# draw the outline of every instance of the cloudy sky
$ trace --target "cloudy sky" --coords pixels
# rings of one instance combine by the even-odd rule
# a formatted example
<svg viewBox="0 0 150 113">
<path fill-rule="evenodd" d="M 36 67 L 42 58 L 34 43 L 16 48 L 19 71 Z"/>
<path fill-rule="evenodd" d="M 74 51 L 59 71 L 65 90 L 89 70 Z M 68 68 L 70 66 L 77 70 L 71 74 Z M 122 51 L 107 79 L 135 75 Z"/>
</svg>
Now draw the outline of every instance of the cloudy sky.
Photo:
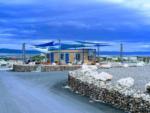
<svg viewBox="0 0 150 113">
<path fill-rule="evenodd" d="M 119 45 L 121 42 L 124 43 L 126 51 L 150 51 L 150 0 L 0 0 L 0 48 L 14 48 L 18 49 L 21 48 L 21 43 L 25 42 L 29 44 L 33 44 L 45 42 L 58 39 L 65 40 L 84 40 L 91 41 L 107 42 L 113 44 L 113 47 L 107 47 L 102 49 L 107 50 L 119 50 Z"/>
</svg>

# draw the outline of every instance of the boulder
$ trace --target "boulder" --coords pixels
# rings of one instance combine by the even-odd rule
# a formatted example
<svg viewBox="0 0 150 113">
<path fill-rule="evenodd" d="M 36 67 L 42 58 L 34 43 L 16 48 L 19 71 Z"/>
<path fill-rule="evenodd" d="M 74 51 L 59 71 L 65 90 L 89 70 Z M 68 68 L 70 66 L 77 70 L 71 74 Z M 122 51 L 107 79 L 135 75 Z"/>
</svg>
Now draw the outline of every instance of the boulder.
<svg viewBox="0 0 150 113">
<path fill-rule="evenodd" d="M 113 66 L 109 63 L 107 64 L 103 64 L 99 67 L 104 68 L 111 68 Z"/>
<path fill-rule="evenodd" d="M 98 66 L 101 64 L 97 63 L 94 65 Z"/>
<path fill-rule="evenodd" d="M 134 84 L 134 79 L 130 77 L 126 78 L 124 78 L 117 81 L 117 85 L 122 88 L 131 88 Z"/>
<path fill-rule="evenodd" d="M 141 67 L 145 66 L 145 63 L 144 62 L 140 62 L 136 64 L 138 65 L 137 66 Z"/>
<path fill-rule="evenodd" d="M 72 66 L 72 63 L 68 63 L 68 66 Z"/>
<path fill-rule="evenodd" d="M 145 87 L 146 92 L 150 93 L 150 82 L 146 84 Z"/>
<path fill-rule="evenodd" d="M 126 68 L 130 66 L 127 64 L 123 64 L 123 68 L 124 67 Z"/>
<path fill-rule="evenodd" d="M 98 69 L 98 67 L 94 65 L 89 65 L 83 64 L 81 69 L 85 71 L 96 70 Z"/>
<path fill-rule="evenodd" d="M 112 75 L 105 72 L 102 72 L 94 75 L 93 73 L 94 78 L 98 80 L 104 81 L 108 81 L 112 80 L 113 76 Z"/>
<path fill-rule="evenodd" d="M 53 66 L 58 65 L 56 63 L 52 63 Z"/>
</svg>

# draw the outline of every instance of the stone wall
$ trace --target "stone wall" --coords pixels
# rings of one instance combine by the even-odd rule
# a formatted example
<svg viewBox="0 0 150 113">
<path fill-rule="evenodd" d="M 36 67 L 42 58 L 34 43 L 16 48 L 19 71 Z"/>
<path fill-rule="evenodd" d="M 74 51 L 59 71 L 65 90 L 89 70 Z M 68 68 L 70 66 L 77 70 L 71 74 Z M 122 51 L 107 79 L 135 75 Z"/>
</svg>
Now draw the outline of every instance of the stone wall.
<svg viewBox="0 0 150 113">
<path fill-rule="evenodd" d="M 76 65 L 69 66 L 67 65 L 58 65 L 54 66 L 50 65 L 13 65 L 13 71 L 18 72 L 28 72 L 39 71 L 43 72 L 58 71 L 63 71 L 67 70 L 65 71 L 69 70 L 67 71 L 74 70 L 75 70 L 81 67 L 82 66 Z"/>
<path fill-rule="evenodd" d="M 45 66 L 42 66 L 42 70 L 41 68 L 42 72 L 46 72 L 57 71 L 70 71 L 75 70 L 80 68 L 82 66 L 76 65 L 69 66 L 67 65 L 59 65 L 53 66 L 51 65 L 47 66 L 49 65 Z"/>
<path fill-rule="evenodd" d="M 36 70 L 38 66 L 34 65 L 13 65 L 13 71 L 18 72 L 29 72 L 36 71 Z"/>
<path fill-rule="evenodd" d="M 76 77 L 69 74 L 68 79 L 68 84 L 72 91 L 73 91 L 82 95 L 87 96 L 96 101 L 106 103 L 111 105 L 117 108 L 122 109 L 125 111 L 132 113 L 150 113 L 150 102 L 146 97 L 146 96 L 150 97 L 148 96 L 150 95 L 135 91 L 129 93 L 130 92 L 129 91 L 124 91 L 124 93 L 122 93 L 114 89 L 113 90 L 113 86 L 109 86 L 109 85 L 105 87 L 98 87 L 92 83 L 93 84 L 86 83 L 88 82 L 83 82 L 83 81 L 77 78 Z M 127 93 L 125 92 L 129 92 L 128 93 Z"/>
</svg>

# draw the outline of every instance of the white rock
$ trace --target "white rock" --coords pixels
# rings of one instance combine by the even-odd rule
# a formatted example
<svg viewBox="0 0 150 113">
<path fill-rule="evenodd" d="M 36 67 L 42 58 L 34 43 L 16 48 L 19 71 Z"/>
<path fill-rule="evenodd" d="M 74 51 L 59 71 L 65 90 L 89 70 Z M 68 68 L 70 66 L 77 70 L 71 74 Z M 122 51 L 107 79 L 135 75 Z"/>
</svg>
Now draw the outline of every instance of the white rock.
<svg viewBox="0 0 150 113">
<path fill-rule="evenodd" d="M 117 85 L 123 88 L 131 88 L 134 84 L 134 79 L 130 77 L 126 78 L 124 78 L 117 81 Z"/>
<path fill-rule="evenodd" d="M 67 85 L 63 87 L 66 89 L 70 89 L 71 88 Z"/>
<path fill-rule="evenodd" d="M 103 64 L 99 67 L 106 68 L 111 68 L 113 66 L 109 63 L 107 64 Z"/>
<path fill-rule="evenodd" d="M 104 81 L 112 80 L 113 76 L 105 72 L 100 72 L 102 73 L 93 75 L 95 79 L 99 80 Z"/>
<path fill-rule="evenodd" d="M 99 66 L 101 64 L 97 63 L 96 62 L 96 66 Z"/>
<path fill-rule="evenodd" d="M 58 64 L 54 63 L 52 63 L 53 66 L 54 64 L 54 66 Z"/>
<path fill-rule="evenodd" d="M 68 66 L 72 66 L 72 64 L 70 63 L 68 63 Z"/>
<path fill-rule="evenodd" d="M 35 65 L 35 62 L 30 62 L 29 65 Z"/>
<path fill-rule="evenodd" d="M 88 69 L 88 65 L 83 64 L 82 67 L 82 69 L 86 69 L 84 70 Z"/>
<path fill-rule="evenodd" d="M 148 101 L 150 102 L 150 95 L 148 94 L 141 94 L 141 98 L 142 96 L 143 100 Z"/>
<path fill-rule="evenodd" d="M 93 77 L 94 75 L 98 75 L 98 71 L 94 70 L 89 70 L 83 73 L 85 76 L 89 76 Z"/>
<path fill-rule="evenodd" d="M 89 65 L 88 67 L 92 70 L 97 70 L 99 68 L 95 65 Z"/>
<path fill-rule="evenodd" d="M 142 66 L 140 67 L 145 66 L 145 63 L 144 62 L 140 62 L 136 64 L 138 65 L 136 66 Z"/>
<path fill-rule="evenodd" d="M 131 90 L 125 90 L 121 93 L 127 96 L 130 96 L 135 94 L 135 90 L 129 89 Z"/>
<path fill-rule="evenodd" d="M 133 94 L 133 97 L 136 98 L 141 98 L 142 96 L 142 94 L 140 93 L 137 93 Z"/>
<path fill-rule="evenodd" d="M 98 69 L 97 66 L 93 65 L 89 65 L 83 64 L 81 69 L 85 71 L 93 70 L 97 70 Z"/>
<path fill-rule="evenodd" d="M 123 64 L 123 68 L 124 67 L 126 68 L 130 66 L 127 64 Z"/>
<path fill-rule="evenodd" d="M 111 62 L 111 67 L 121 67 L 122 65 L 122 63 L 118 62 L 113 62 L 112 64 Z"/>
<path fill-rule="evenodd" d="M 148 92 L 150 92 L 150 82 L 145 85 L 145 90 Z"/>
</svg>

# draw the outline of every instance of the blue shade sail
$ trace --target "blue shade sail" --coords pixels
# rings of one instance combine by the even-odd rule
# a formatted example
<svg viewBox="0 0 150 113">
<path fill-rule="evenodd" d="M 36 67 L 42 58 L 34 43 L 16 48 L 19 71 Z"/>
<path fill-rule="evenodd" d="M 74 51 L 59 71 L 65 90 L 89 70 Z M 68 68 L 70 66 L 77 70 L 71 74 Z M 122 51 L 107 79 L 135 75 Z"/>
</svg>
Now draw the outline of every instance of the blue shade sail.
<svg viewBox="0 0 150 113">
<path fill-rule="evenodd" d="M 61 43 L 61 49 L 72 49 L 77 48 L 86 47 L 88 47 L 83 44 L 69 44 Z"/>
<path fill-rule="evenodd" d="M 106 43 L 93 42 L 81 41 L 75 41 L 81 44 L 86 44 L 96 46 L 112 46 L 110 44 Z"/>
<path fill-rule="evenodd" d="M 53 40 L 52 42 L 44 43 L 45 44 L 33 45 L 37 48 L 43 48 L 48 47 L 49 52 L 50 51 L 57 50 L 62 50 L 75 49 L 83 48 L 87 47 L 91 47 L 92 46 L 88 46 L 84 44 L 74 43 L 69 44 L 67 43 L 61 43 L 63 42 L 59 43 L 55 43 Z"/>
<path fill-rule="evenodd" d="M 57 42 L 56 45 L 57 46 L 49 47 L 49 50 L 57 50 L 61 49 L 61 50 L 74 49 L 86 47 L 89 47 L 84 45 L 85 44 L 71 44 L 61 43 L 59 47 Z"/>
<path fill-rule="evenodd" d="M 33 46 L 40 47 L 44 47 L 55 46 L 54 41 L 46 43 L 43 44 L 35 45 Z"/>
</svg>

